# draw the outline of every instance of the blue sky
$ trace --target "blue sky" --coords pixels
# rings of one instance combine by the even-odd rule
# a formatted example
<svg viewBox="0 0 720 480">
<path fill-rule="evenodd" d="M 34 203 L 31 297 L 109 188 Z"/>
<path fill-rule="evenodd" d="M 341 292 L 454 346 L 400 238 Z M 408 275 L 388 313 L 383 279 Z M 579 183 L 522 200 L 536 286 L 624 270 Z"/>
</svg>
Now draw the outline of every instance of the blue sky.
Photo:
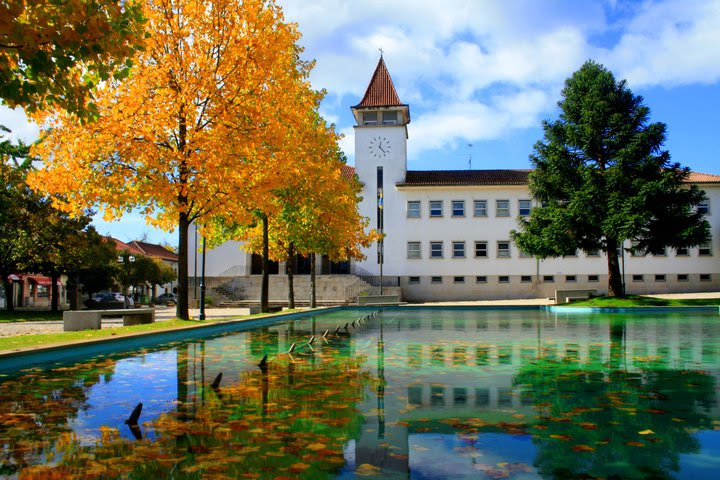
<svg viewBox="0 0 720 480">
<path fill-rule="evenodd" d="M 353 163 L 353 119 L 349 107 L 360 100 L 377 63 L 380 47 L 401 99 L 411 107 L 408 145 L 410 169 L 466 169 L 471 155 L 473 169 L 528 168 L 533 144 L 542 137 L 541 121 L 558 117 L 557 103 L 564 80 L 590 58 L 603 64 L 619 78 L 625 78 L 633 92 L 643 96 L 652 113 L 651 120 L 668 124 L 667 148 L 673 159 L 699 172 L 720 174 L 720 138 L 717 118 L 720 102 L 720 0 L 691 1 L 551 0 L 484 1 L 474 0 L 362 0 L 279 0 L 289 21 L 298 22 L 306 57 L 318 61 L 311 77 L 314 87 L 328 90 L 321 112 L 344 136 L 341 145 Z M 177 243 L 176 235 L 150 229 L 139 215 L 132 214 L 113 224 L 97 221 L 98 230 L 126 241 L 147 233 L 149 241 Z M 36 129 L 24 122 L 22 113 L 2 109 L 0 121 L 28 141 L 37 135 Z"/>
</svg>

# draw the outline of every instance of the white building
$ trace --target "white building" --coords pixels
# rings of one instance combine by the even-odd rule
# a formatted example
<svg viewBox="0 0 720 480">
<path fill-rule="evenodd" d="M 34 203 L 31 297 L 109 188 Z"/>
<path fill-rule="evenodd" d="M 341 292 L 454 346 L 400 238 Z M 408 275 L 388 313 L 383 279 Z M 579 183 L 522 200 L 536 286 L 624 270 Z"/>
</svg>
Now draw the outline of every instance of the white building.
<svg viewBox="0 0 720 480">
<path fill-rule="evenodd" d="M 510 240 L 510 231 L 518 228 L 517 217 L 528 215 L 533 204 L 528 187 L 528 170 L 495 170 L 407 171 L 408 125 L 411 119 L 409 105 L 401 103 L 382 57 L 362 100 L 351 108 L 355 118 L 355 171 L 363 185 L 360 213 L 369 218 L 371 228 L 381 228 L 385 234 L 382 257 L 378 245 L 367 249 L 363 261 L 355 261 L 353 270 L 382 275 L 401 290 L 403 300 L 412 301 L 550 297 L 558 289 L 594 289 L 600 294 L 607 292 L 607 260 L 603 254 L 591 255 L 581 252 L 572 257 L 541 260 L 522 254 Z M 712 241 L 706 246 L 678 251 L 668 249 L 665 255 L 633 256 L 624 251 L 621 263 L 627 294 L 720 290 L 720 175 L 693 173 L 690 180 L 706 192 L 710 202 L 702 206 L 711 225 Z M 205 275 L 219 279 L 250 277 L 260 272 L 252 265 L 251 256 L 241 251 L 241 244 L 229 242 L 208 253 Z M 318 273 L 332 273 L 330 265 L 318 264 Z M 195 276 L 195 256 L 190 256 L 190 277 Z M 197 251 L 192 233 L 190 251 Z M 285 273 L 282 263 L 274 272 Z"/>
</svg>

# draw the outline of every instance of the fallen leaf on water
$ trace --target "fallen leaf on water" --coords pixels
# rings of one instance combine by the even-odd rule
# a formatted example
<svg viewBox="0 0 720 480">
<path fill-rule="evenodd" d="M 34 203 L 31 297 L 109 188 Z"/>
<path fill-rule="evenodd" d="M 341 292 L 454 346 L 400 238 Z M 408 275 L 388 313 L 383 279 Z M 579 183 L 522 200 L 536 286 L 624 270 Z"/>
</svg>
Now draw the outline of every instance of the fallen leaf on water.
<svg viewBox="0 0 720 480">
<path fill-rule="evenodd" d="M 355 474 L 362 476 L 373 476 L 379 474 L 381 470 L 379 467 L 366 463 L 359 465 L 356 469 Z"/>
<path fill-rule="evenodd" d="M 645 446 L 644 443 L 635 441 L 630 441 L 625 443 L 627 444 L 625 445 L 639 447 L 643 447 Z"/>
<path fill-rule="evenodd" d="M 654 434 L 655 432 L 649 429 L 648 429 L 637 432 L 641 435 L 645 435 Z"/>
<path fill-rule="evenodd" d="M 310 465 L 300 462 L 293 464 L 289 467 L 289 470 L 295 473 L 297 473 L 305 470 L 311 467 L 310 466 Z"/>
<path fill-rule="evenodd" d="M 572 438 L 568 435 L 564 435 L 552 434 L 548 437 L 561 440 L 566 441 L 570 440 Z"/>
<path fill-rule="evenodd" d="M 583 428 L 587 430 L 597 430 L 598 426 L 596 424 L 589 422 L 583 422 L 579 425 Z"/>
<path fill-rule="evenodd" d="M 572 450 L 576 452 L 594 452 L 595 448 L 589 446 L 584 444 L 577 444 L 572 447 Z"/>
</svg>

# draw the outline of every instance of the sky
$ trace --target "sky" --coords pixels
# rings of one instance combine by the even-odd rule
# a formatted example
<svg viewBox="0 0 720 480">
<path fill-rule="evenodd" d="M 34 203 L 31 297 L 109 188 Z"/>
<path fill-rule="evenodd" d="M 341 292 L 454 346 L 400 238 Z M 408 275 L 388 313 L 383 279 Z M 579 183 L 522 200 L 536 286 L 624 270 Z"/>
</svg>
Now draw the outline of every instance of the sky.
<svg viewBox="0 0 720 480">
<path fill-rule="evenodd" d="M 673 159 L 697 172 L 720 174 L 720 121 L 720 0 L 623 1 L 619 0 L 492 0 L 278 0 L 287 20 L 298 23 L 305 59 L 317 60 L 310 78 L 314 88 L 327 90 L 320 112 L 345 137 L 340 141 L 351 165 L 354 161 L 353 117 L 349 108 L 360 101 L 377 64 L 381 51 L 401 100 L 410 106 L 412 120 L 408 128 L 408 168 L 412 170 L 530 168 L 529 156 L 542 136 L 541 121 L 557 119 L 562 83 L 588 59 L 601 63 L 619 79 L 626 79 L 631 90 L 645 99 L 653 120 L 667 124 L 666 148 Z M 127 241 L 146 235 L 148 241 L 177 244 L 177 234 L 151 229 L 139 214 L 128 214 L 119 222 L 107 223 L 96 218 L 97 230 Z M 13 130 L 13 134 L 29 142 L 37 138 L 37 128 L 27 123 L 22 112 L 0 107 L 0 122 Z"/>
</svg>

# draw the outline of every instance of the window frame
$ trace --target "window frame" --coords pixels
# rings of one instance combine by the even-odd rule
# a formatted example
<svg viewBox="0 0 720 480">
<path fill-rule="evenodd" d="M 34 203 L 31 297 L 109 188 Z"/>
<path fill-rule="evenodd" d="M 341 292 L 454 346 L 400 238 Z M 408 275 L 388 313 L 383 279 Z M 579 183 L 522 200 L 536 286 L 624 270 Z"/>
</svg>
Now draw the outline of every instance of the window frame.
<svg viewBox="0 0 720 480">
<path fill-rule="evenodd" d="M 451 217 L 459 218 L 464 217 L 465 217 L 465 201 L 463 200 L 451 200 Z M 456 213 L 456 204 L 460 205 L 460 209 L 458 210 L 462 213 Z"/>
<path fill-rule="evenodd" d="M 432 259 L 442 259 L 444 251 L 443 253 L 444 248 L 443 243 L 442 241 L 431 241 L 429 242 L 430 246 L 430 254 L 429 258 Z M 439 244 L 439 255 L 434 255 L 433 250 L 434 252 L 433 246 L 437 247 Z"/>
<path fill-rule="evenodd" d="M 498 240 L 496 244 L 496 258 L 500 258 L 507 259 L 511 258 L 511 244 L 509 240 Z M 501 248 L 501 244 L 507 244 L 507 248 Z M 503 254 L 503 252 L 507 252 L 507 254 Z"/>
<path fill-rule="evenodd" d="M 421 200 L 408 200 L 406 207 L 406 218 L 421 218 Z M 413 206 L 411 209 L 411 205 Z M 418 209 L 413 208 L 416 207 Z"/>
<path fill-rule="evenodd" d="M 510 200 L 500 199 L 496 199 L 496 217 L 510 217 Z M 500 207 L 500 202 L 504 202 L 508 205 L 505 207 Z"/>
<path fill-rule="evenodd" d="M 466 258 L 466 254 L 465 241 L 452 241 L 452 258 Z M 461 245 L 462 255 L 458 255 L 458 250 L 457 252 L 456 248 Z"/>
<path fill-rule="evenodd" d="M 474 241 L 474 257 L 477 258 L 489 258 L 488 243 L 487 241 Z M 483 255 L 478 255 L 478 246 L 480 245 L 484 245 L 484 250 L 485 254 Z"/>
<path fill-rule="evenodd" d="M 475 199 L 477 200 L 473 200 L 473 216 L 478 218 L 483 217 L 487 217 L 487 200 L 481 200 Z M 478 208 L 480 204 L 482 204 L 482 208 Z M 477 212 L 482 211 L 481 215 Z"/>
<path fill-rule="evenodd" d="M 443 216 L 443 203 L 445 203 L 441 200 L 430 200 L 429 203 L 429 217 L 432 218 L 442 218 Z M 439 213 L 435 214 L 433 213 L 434 207 L 434 205 L 437 206 L 439 205 L 439 208 L 435 208 Z"/>
<path fill-rule="evenodd" d="M 421 252 L 421 243 L 423 242 L 417 241 L 407 241 L 407 259 L 422 259 Z M 412 249 L 413 255 L 411 255 L 411 245 L 418 247 Z"/>
<path fill-rule="evenodd" d="M 518 208 L 519 216 L 524 217 L 530 216 L 530 213 L 532 208 L 532 204 L 531 200 L 527 199 L 521 199 L 519 200 L 518 201 Z M 527 203 L 527 208 L 523 208 L 523 203 Z M 523 213 L 524 210 L 526 210 L 526 213 Z"/>
</svg>

